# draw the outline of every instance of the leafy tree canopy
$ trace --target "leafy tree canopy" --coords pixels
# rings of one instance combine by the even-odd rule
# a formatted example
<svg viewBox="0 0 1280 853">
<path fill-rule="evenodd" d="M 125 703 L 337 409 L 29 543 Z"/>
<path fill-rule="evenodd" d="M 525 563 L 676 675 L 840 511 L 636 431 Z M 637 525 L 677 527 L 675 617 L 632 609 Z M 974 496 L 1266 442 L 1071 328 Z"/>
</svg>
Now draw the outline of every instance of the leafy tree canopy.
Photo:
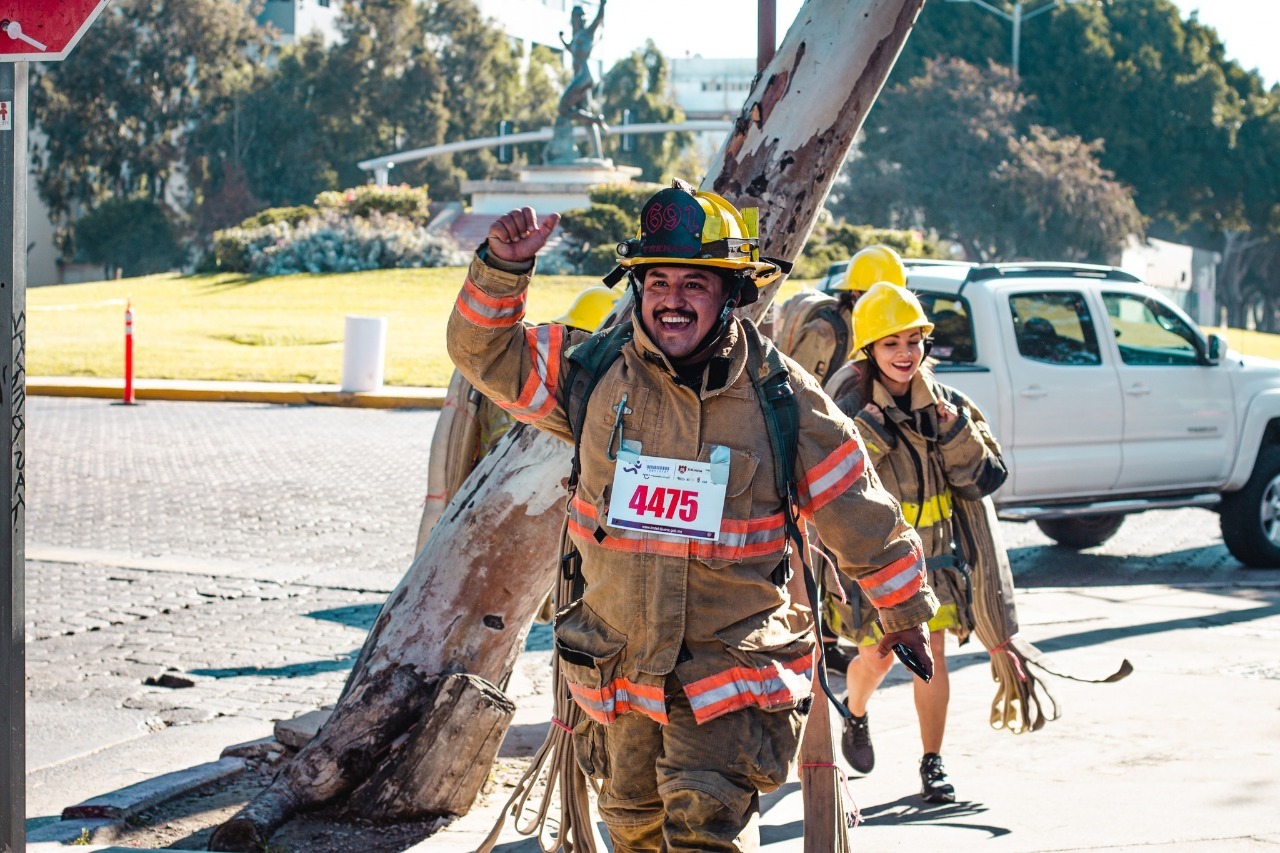
<svg viewBox="0 0 1280 853">
<path fill-rule="evenodd" d="M 927 61 L 921 75 L 889 91 L 895 123 L 876 126 L 867 133 L 857 157 L 849 163 L 831 203 L 833 210 L 851 221 L 876 221 L 900 227 L 926 226 L 963 245 L 972 257 L 981 260 L 1051 257 L 1103 261 L 1119 249 L 1128 235 L 1141 230 L 1142 223 L 1129 191 L 1096 161 L 1101 146 L 1045 129 L 1030 122 L 1035 104 L 1015 87 L 1009 70 L 993 65 L 984 70 L 959 59 Z"/>
<path fill-rule="evenodd" d="M 612 125 L 621 125 L 624 110 L 628 110 L 631 124 L 682 122 L 684 117 L 669 90 L 669 64 L 650 39 L 643 48 L 618 61 L 606 75 L 602 86 L 605 118 Z M 617 162 L 643 168 L 640 180 L 659 181 L 668 176 L 681 154 L 693 141 L 692 133 L 680 133 L 636 135 L 630 138 L 631 151 L 623 151 L 621 137 L 610 137 L 605 142 L 605 153 Z"/>
<path fill-rule="evenodd" d="M 261 54 L 264 40 L 250 5 L 238 0 L 185 0 L 179 4 L 162 0 L 121 0 L 108 6 L 68 61 L 39 66 L 32 92 L 32 113 L 46 142 L 34 154 L 37 191 L 55 215 L 68 215 L 78 206 L 91 206 L 108 196 L 126 197 L 143 190 L 154 198 L 182 202 L 181 193 L 170 194 L 172 176 L 185 165 L 190 130 L 217 113 L 253 73 L 253 57 Z"/>
</svg>

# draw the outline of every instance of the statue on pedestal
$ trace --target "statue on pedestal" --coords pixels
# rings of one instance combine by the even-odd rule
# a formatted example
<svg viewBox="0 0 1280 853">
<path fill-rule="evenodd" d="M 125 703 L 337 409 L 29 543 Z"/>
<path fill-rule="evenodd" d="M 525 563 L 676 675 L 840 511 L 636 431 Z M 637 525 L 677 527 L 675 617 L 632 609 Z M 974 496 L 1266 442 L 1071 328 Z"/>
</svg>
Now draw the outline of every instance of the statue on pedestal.
<svg viewBox="0 0 1280 853">
<path fill-rule="evenodd" d="M 596 33 L 603 20 L 606 0 L 600 0 L 598 10 L 592 23 L 588 26 L 582 6 L 575 6 L 571 12 L 572 31 L 570 40 L 565 40 L 561 31 L 560 38 L 573 60 L 573 76 L 561 97 L 553 137 L 545 148 L 543 158 L 546 164 L 569 164 L 580 160 L 573 138 L 574 120 L 586 121 L 595 160 L 603 161 L 600 129 L 605 126 L 604 116 L 596 112 L 593 93 L 597 82 L 587 61 L 594 46 Z"/>
</svg>

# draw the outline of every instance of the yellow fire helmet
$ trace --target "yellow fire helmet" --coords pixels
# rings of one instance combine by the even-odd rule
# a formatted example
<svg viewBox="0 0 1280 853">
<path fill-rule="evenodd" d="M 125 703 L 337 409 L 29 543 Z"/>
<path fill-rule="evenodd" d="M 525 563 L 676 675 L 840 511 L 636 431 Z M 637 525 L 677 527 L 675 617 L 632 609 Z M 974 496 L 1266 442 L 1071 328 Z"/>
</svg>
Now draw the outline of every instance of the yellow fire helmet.
<svg viewBox="0 0 1280 853">
<path fill-rule="evenodd" d="M 601 285 L 596 285 L 581 292 L 564 315 L 556 318 L 553 322 L 570 326 L 574 328 L 590 332 L 598 329 L 613 308 L 621 294 Z"/>
<path fill-rule="evenodd" d="M 867 358 L 866 350 L 877 340 L 912 329 L 918 328 L 926 338 L 934 329 L 934 324 L 930 321 L 917 297 L 906 288 L 886 282 L 879 282 L 874 284 L 854 305 L 855 361 Z"/>
<path fill-rule="evenodd" d="M 877 244 L 865 248 L 854 254 L 851 259 L 845 277 L 832 290 L 865 293 L 877 282 L 886 282 L 902 287 L 906 287 L 906 271 L 900 256 L 897 252 L 888 246 Z"/>
<path fill-rule="evenodd" d="M 757 301 L 759 288 L 775 280 L 790 269 L 790 263 L 759 256 L 758 209 L 745 207 L 741 212 L 723 198 L 713 193 L 698 190 L 676 178 L 671 186 L 656 193 L 644 205 L 637 237 L 618 244 L 619 266 L 603 280 L 610 288 L 628 272 L 642 274 L 643 267 L 655 265 L 707 266 L 734 272 L 742 285 L 737 301 L 739 307 Z"/>
</svg>

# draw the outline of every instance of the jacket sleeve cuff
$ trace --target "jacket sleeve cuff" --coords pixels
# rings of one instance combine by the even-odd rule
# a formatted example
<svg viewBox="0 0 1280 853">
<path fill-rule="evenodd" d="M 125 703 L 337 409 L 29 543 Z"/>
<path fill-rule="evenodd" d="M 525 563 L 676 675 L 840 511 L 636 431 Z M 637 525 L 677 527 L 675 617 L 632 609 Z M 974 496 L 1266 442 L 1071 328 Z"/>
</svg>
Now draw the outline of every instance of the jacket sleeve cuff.
<svg viewBox="0 0 1280 853">
<path fill-rule="evenodd" d="M 494 259 L 483 259 L 478 252 L 472 260 L 468 272 L 468 279 L 483 291 L 494 296 L 508 296 L 527 288 L 534 274 L 536 262 L 531 263 L 527 270 L 522 272 L 512 271 L 505 271 L 493 265 Z"/>
<path fill-rule="evenodd" d="M 886 633 L 910 629 L 927 622 L 935 615 L 940 605 L 936 596 L 931 587 L 924 585 L 921 590 L 905 602 L 890 609 L 879 611 L 880 619 Z"/>
</svg>

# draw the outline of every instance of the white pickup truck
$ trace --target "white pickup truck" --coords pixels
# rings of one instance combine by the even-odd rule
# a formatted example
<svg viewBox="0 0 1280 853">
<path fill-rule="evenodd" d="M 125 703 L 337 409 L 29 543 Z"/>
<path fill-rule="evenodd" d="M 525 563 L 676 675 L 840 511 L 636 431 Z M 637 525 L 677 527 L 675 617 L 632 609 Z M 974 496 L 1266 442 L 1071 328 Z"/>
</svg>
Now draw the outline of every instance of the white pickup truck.
<svg viewBox="0 0 1280 853">
<path fill-rule="evenodd" d="M 1048 536 L 1068 547 L 1099 545 L 1115 533 L 1126 514 L 1156 508 L 1200 506 L 1219 510 L 1224 541 L 1234 557 L 1251 567 L 1280 567 L 1280 365 L 1228 352 L 1224 337 L 1204 333 L 1178 308 L 1130 274 L 1113 268 L 1070 264 L 971 264 L 908 261 L 908 286 L 916 292 L 936 325 L 934 336 L 939 379 L 969 394 L 984 411 L 1007 455 L 1012 474 L 994 498 L 1002 518 L 1035 521 Z"/>
</svg>

